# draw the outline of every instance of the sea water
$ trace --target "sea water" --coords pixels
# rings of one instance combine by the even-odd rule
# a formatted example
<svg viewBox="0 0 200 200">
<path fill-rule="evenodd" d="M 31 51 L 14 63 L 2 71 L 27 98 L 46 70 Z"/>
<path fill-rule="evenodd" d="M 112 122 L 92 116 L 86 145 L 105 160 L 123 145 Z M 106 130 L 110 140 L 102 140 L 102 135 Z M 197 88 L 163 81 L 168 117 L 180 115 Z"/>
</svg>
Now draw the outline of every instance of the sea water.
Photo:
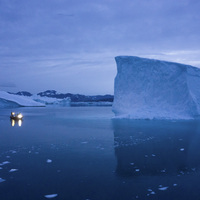
<svg viewBox="0 0 200 200">
<path fill-rule="evenodd" d="M 191 199 L 195 200 L 200 198 L 200 121 L 168 121 L 146 120 L 135 120 L 115 119 L 110 107 L 48 107 L 44 108 L 19 108 L 12 111 L 20 112 L 25 116 L 21 123 L 10 121 L 9 117 L 11 109 L 0 109 L 0 200 L 34 200 L 38 199 L 85 200 L 91 200 L 154 199 L 161 199 L 163 200 L 174 199 L 186 200 Z"/>
</svg>

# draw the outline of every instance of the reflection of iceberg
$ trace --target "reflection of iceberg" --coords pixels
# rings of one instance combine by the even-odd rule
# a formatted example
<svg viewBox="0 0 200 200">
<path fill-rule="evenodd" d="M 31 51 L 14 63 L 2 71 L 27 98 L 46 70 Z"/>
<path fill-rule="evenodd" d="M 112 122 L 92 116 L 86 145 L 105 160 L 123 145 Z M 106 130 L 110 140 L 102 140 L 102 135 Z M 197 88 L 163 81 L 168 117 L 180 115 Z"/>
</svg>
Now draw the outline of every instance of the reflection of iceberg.
<svg viewBox="0 0 200 200">
<path fill-rule="evenodd" d="M 193 121 L 183 122 L 158 121 L 132 120 L 113 120 L 115 148 L 115 152 L 117 159 L 117 166 L 116 173 L 121 176 L 131 176 L 150 175 L 150 176 L 171 174 L 177 175 L 192 172 L 199 169 L 200 165 L 200 146 L 198 142 L 200 139 L 200 134 L 198 134 L 199 125 L 198 122 Z"/>
</svg>

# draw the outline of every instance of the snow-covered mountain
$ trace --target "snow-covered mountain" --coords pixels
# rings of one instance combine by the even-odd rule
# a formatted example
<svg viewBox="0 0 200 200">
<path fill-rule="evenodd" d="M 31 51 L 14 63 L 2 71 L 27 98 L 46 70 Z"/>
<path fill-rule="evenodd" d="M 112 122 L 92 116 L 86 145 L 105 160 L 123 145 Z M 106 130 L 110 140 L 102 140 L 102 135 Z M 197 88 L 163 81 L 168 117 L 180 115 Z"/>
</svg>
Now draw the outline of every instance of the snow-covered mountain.
<svg viewBox="0 0 200 200">
<path fill-rule="evenodd" d="M 130 56 L 116 56 L 117 70 L 117 74 L 115 81 L 113 110 L 116 116 L 120 117 L 140 119 L 189 119 L 200 118 L 200 69 L 192 66 L 169 62 Z"/>
<path fill-rule="evenodd" d="M 0 94 L 0 107 L 7 107 L 28 106 L 43 106 L 47 105 L 72 106 L 111 106 L 113 101 L 113 96 L 111 95 L 104 95 L 88 96 L 77 94 L 73 94 L 69 93 L 65 94 L 59 93 L 54 90 L 46 90 L 48 91 L 41 92 L 37 94 L 32 94 L 29 92 L 25 91 L 21 91 L 16 93 L 4 92 L 2 91 Z"/>
<path fill-rule="evenodd" d="M 53 90 L 46 90 L 46 91 L 38 93 L 37 96 L 44 97 L 48 97 L 52 98 L 63 99 L 70 98 L 71 100 L 71 102 L 113 102 L 113 95 L 96 95 L 90 96 L 78 94 L 64 93 L 58 93 L 57 91 Z M 30 93 L 25 91 L 20 91 L 22 92 L 14 93 L 16 94 L 26 96 L 30 96 L 34 95 Z"/>
</svg>

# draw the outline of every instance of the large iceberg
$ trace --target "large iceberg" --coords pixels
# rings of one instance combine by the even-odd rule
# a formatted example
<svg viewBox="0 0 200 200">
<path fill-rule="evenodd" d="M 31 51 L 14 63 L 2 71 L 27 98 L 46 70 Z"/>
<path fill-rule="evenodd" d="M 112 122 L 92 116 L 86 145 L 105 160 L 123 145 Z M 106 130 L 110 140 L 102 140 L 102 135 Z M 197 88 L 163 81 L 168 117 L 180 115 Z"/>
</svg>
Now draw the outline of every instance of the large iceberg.
<svg viewBox="0 0 200 200">
<path fill-rule="evenodd" d="M 176 63 L 151 59 L 141 58 L 133 56 L 119 56 L 115 58 L 117 65 L 117 75 L 115 81 L 113 111 L 117 117 L 140 119 L 192 119 L 200 117 L 200 69 L 192 66 Z"/>
<path fill-rule="evenodd" d="M 32 107 L 45 106 L 45 104 L 37 102 L 32 99 L 28 97 L 22 96 L 12 94 L 8 94 L 10 93 L 4 91 L 0 91 L 0 108 L 9 107 L 27 106 L 30 107 L 28 106 Z"/>
</svg>

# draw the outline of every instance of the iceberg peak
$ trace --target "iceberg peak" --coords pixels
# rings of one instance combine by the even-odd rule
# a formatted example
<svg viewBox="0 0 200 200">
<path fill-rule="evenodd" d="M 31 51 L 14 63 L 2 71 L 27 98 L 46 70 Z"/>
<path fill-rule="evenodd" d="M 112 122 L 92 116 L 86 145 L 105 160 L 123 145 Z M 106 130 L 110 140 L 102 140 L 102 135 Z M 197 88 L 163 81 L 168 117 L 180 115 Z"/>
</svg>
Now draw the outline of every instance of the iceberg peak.
<svg viewBox="0 0 200 200">
<path fill-rule="evenodd" d="M 122 117 L 138 119 L 192 119 L 200 117 L 200 69 L 192 66 L 177 63 L 144 58 L 133 56 L 118 56 L 115 58 L 117 65 L 117 75 L 115 81 L 113 111 L 117 117 Z"/>
</svg>

